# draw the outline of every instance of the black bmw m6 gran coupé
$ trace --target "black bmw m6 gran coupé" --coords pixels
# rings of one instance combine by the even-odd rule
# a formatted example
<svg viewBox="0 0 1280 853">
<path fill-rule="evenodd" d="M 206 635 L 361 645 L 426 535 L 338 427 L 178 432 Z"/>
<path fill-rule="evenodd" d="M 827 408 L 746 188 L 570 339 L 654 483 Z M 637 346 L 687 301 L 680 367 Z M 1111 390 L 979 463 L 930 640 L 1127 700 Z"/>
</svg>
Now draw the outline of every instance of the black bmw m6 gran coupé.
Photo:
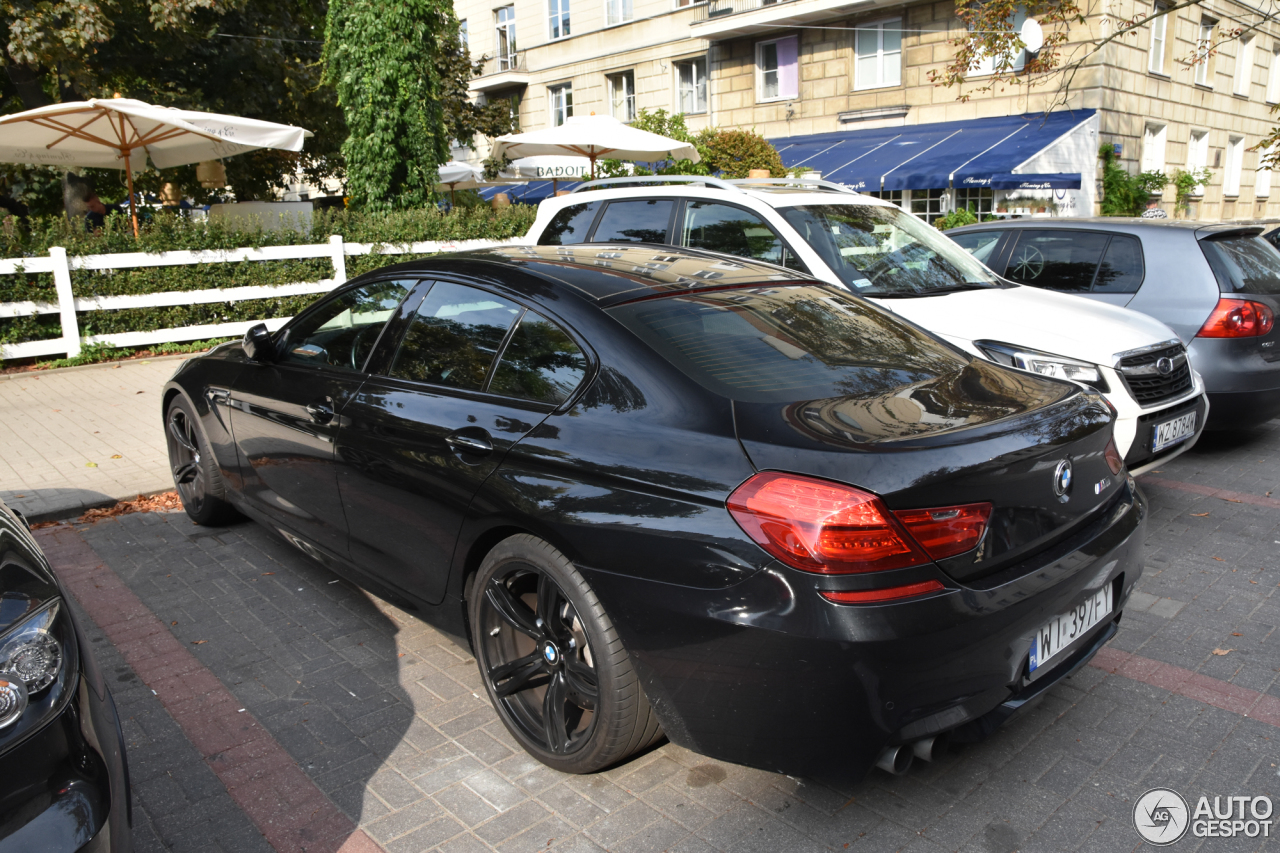
<svg viewBox="0 0 1280 853">
<path fill-rule="evenodd" d="M 238 511 L 274 529 L 324 565 L 470 641 L 490 698 L 512 735 L 535 757 L 561 771 L 591 772 L 618 762 L 662 737 L 707 756 L 793 774 L 861 774 L 874 765 L 901 773 L 915 756 L 929 760 L 944 738 L 982 738 L 1090 658 L 1111 636 L 1140 570 L 1145 503 L 1112 443 L 1113 412 L 1102 398 L 1082 386 L 976 359 L 856 296 L 781 267 L 669 246 L 584 244 L 570 247 L 506 247 L 389 266 L 336 289 L 272 334 L 263 326 L 182 365 L 165 389 L 163 408 L 174 475 L 188 513 L 201 524 L 225 522 Z M 894 274 L 955 277 L 959 270 L 919 270 L 905 258 Z"/>
</svg>

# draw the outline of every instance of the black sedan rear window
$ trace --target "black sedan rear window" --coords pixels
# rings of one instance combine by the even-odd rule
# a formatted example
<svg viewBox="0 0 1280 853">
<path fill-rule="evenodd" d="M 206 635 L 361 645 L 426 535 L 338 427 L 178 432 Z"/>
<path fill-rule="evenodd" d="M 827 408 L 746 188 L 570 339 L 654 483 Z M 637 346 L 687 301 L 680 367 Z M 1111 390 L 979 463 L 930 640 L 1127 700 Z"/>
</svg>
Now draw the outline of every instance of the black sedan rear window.
<svg viewBox="0 0 1280 853">
<path fill-rule="evenodd" d="M 640 301 L 613 308 L 610 313 L 690 377 L 714 393 L 746 402 L 792 402 L 796 400 L 881 393 L 963 368 L 967 361 L 965 356 L 865 302 L 830 288 L 814 286 L 784 286 L 720 291 Z"/>
<path fill-rule="evenodd" d="M 1213 271 L 1222 293 L 1280 294 L 1280 252 L 1260 237 L 1242 235 L 1202 240 L 1200 244 Z"/>
</svg>

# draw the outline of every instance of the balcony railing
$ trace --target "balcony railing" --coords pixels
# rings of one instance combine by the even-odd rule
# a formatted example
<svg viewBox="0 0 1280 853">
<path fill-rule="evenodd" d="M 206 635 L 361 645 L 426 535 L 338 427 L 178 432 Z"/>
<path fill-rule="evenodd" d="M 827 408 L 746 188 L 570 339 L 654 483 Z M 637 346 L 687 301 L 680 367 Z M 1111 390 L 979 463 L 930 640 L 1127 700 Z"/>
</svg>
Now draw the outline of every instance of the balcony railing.
<svg viewBox="0 0 1280 853">
<path fill-rule="evenodd" d="M 482 73 L 478 76 L 485 77 L 506 72 L 524 72 L 528 70 L 523 53 L 516 52 L 508 54 L 486 57 L 483 64 Z"/>
<path fill-rule="evenodd" d="M 712 20 L 731 15 L 786 3 L 789 0 L 709 0 L 701 5 L 704 12 L 699 20 Z"/>
</svg>

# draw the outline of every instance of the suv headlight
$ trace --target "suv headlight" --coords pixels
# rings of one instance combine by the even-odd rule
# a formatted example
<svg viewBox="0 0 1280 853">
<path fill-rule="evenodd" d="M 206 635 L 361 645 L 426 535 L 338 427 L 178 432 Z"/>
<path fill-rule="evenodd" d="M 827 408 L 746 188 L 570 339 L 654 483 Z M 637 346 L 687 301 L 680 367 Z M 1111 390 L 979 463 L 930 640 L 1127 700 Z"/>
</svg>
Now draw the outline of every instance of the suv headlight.
<svg viewBox="0 0 1280 853">
<path fill-rule="evenodd" d="M 18 729 L 27 730 L 41 722 L 49 712 L 61 706 L 73 679 L 62 677 L 77 665 L 75 635 L 62 611 L 63 603 L 56 598 L 0 636 L 0 739 L 6 740 Z"/>
<path fill-rule="evenodd" d="M 994 361 L 1042 375 L 1079 382 L 1104 393 L 1109 392 L 1109 386 L 1098 365 L 1087 362 L 1004 343 L 988 341 L 976 341 L 976 347 Z"/>
</svg>

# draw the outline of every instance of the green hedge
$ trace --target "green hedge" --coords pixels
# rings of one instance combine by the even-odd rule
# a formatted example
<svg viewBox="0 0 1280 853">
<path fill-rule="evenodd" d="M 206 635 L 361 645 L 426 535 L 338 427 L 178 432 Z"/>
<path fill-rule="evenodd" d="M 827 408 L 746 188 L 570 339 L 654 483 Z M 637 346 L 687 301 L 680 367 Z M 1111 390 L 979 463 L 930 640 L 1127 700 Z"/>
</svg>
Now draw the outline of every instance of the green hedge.
<svg viewBox="0 0 1280 853">
<path fill-rule="evenodd" d="M 476 206 L 443 214 L 431 209 L 376 214 L 345 211 L 316 212 L 309 229 L 270 231 L 229 227 L 220 221 L 194 222 L 181 217 L 162 215 L 144 225 L 136 241 L 125 217 L 113 215 L 103 229 L 91 234 L 68 224 L 64 218 L 33 218 L 26 227 L 0 229 L 0 258 L 45 257 L 50 246 L 64 246 L 71 256 L 143 251 L 206 250 L 323 243 L 336 233 L 349 242 L 385 244 L 476 239 L 502 240 L 523 235 L 532 224 L 537 209 L 517 204 L 498 212 Z M 281 284 L 330 278 L 334 272 L 330 260 L 322 258 L 311 260 L 252 261 L 135 269 L 72 272 L 72 290 L 78 296 L 102 296 Z M 313 295 L 236 302 L 81 313 L 78 318 L 83 336 L 265 318 L 291 315 L 317 298 Z M 56 300 L 51 274 L 18 274 L 0 276 L 0 302 Z M 0 342 L 11 343 L 59 337 L 61 330 L 57 314 L 0 320 Z M 347 256 L 348 277 L 423 255 L 370 255 Z"/>
</svg>

